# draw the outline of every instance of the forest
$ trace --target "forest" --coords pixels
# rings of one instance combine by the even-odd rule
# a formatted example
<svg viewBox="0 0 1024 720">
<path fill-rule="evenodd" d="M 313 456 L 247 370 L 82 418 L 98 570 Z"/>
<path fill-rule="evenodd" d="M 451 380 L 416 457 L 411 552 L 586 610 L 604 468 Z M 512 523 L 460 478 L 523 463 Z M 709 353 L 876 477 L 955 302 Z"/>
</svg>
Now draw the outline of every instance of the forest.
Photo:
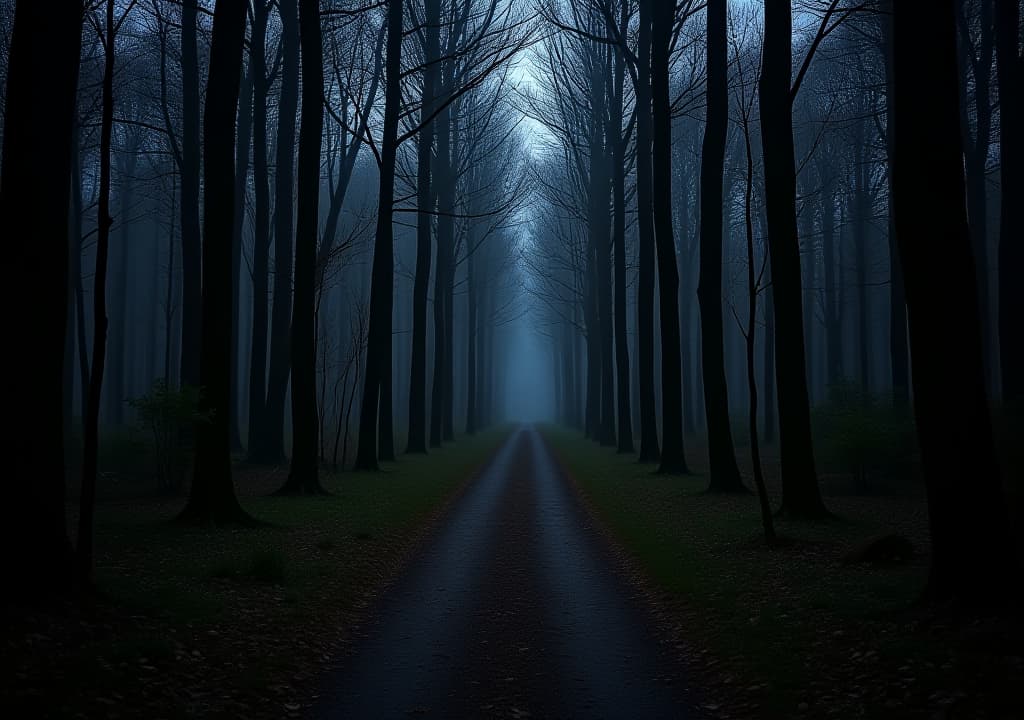
<svg viewBox="0 0 1024 720">
<path fill-rule="evenodd" d="M 1024 35 L 1019 0 L 0 0 L 0 235 L 7 253 L 3 307 L 7 372 L 4 630 L 0 710 L 6 717 L 459 718 L 1024 718 L 1024 282 Z"/>
</svg>

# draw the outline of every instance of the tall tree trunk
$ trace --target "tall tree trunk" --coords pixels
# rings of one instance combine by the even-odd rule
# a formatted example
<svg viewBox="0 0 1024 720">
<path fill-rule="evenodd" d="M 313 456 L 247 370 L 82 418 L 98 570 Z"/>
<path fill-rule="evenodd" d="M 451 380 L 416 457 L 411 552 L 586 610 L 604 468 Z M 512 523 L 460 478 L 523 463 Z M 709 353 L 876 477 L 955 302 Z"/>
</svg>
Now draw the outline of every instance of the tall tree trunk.
<svg viewBox="0 0 1024 720">
<path fill-rule="evenodd" d="M 107 349 L 107 331 L 108 323 L 106 298 L 110 231 L 113 224 L 110 205 L 112 136 L 114 107 L 113 88 L 116 45 L 115 0 L 107 0 L 105 11 L 105 29 L 103 34 L 104 56 L 104 69 L 102 87 L 99 166 L 100 170 L 97 210 L 97 234 L 93 297 L 93 353 L 89 383 L 88 404 L 84 418 L 84 436 L 77 552 L 79 580 L 84 584 L 91 582 L 93 559 L 93 534 L 96 487 L 98 468 L 99 421 L 101 397 Z"/>
<path fill-rule="evenodd" d="M 775 442 L 777 414 L 775 399 L 776 395 L 775 344 L 774 298 L 771 285 L 766 272 L 766 280 L 768 284 L 765 290 L 765 333 L 763 346 L 764 354 L 763 364 L 764 378 L 763 384 L 764 390 L 764 423 L 763 436 L 766 443 Z"/>
<path fill-rule="evenodd" d="M 620 49 L 614 56 L 614 74 L 611 98 L 612 103 L 608 136 L 612 149 L 611 166 L 612 180 L 614 276 L 614 329 L 617 402 L 617 448 L 619 453 L 633 453 L 634 449 L 631 415 L 630 370 L 627 325 L 626 231 L 625 160 L 628 137 L 623 137 L 622 118 L 625 83 L 625 59 Z M 629 4 L 624 1 L 621 5 L 620 27 L 628 28 Z"/>
<path fill-rule="evenodd" d="M 7 439 L 17 451 L 9 478 L 3 523 L 6 579 L 24 598 L 68 593 L 73 581 L 73 553 L 66 528 L 61 378 L 66 316 L 68 271 L 67 234 L 74 116 L 82 26 L 82 4 L 74 0 L 41 3 L 30 0 L 17 0 L 8 66 L 0 191 L 0 216 L 6 219 L 31 218 L 23 241 L 8 243 L 5 269 L 17 288 L 32 288 L 33 312 L 26 312 L 17 290 L 4 297 L 4 323 L 11 346 L 20 350 L 8 353 L 8 370 L 18 381 L 9 388 L 8 407 L 32 414 L 9 426 Z"/>
<path fill-rule="evenodd" d="M 907 323 L 906 304 L 902 270 L 900 264 L 896 231 L 895 216 L 891 209 L 892 185 L 892 161 L 895 150 L 895 127 L 892 121 L 892 111 L 894 100 L 892 29 L 892 0 L 882 0 L 880 18 L 883 58 L 886 81 L 885 95 L 886 99 L 886 128 L 887 180 L 890 202 L 888 213 L 888 245 L 890 276 L 890 343 L 889 347 L 891 370 L 892 393 L 894 405 L 902 407 L 909 403 L 909 356 L 907 342 Z"/>
<path fill-rule="evenodd" d="M 270 353 L 263 447 L 264 462 L 281 462 L 284 458 L 284 428 L 285 406 L 290 370 L 290 345 L 292 314 L 292 292 L 295 177 L 294 173 L 296 117 L 299 91 L 299 36 L 297 0 L 279 0 L 278 5 L 282 24 L 281 41 L 282 66 L 277 138 L 277 162 L 275 178 L 274 279 L 270 342 Z"/>
<path fill-rule="evenodd" d="M 243 79 L 238 112 L 238 140 L 236 145 L 235 203 L 234 231 L 232 249 L 232 298 L 231 365 L 232 369 L 230 430 L 232 451 L 242 450 L 239 410 L 239 383 L 242 374 L 239 366 L 241 329 L 240 324 L 241 275 L 243 236 L 250 163 L 250 154 L 252 147 L 254 83 L 251 63 Z"/>
<path fill-rule="evenodd" d="M 722 312 L 723 180 L 728 124 L 727 0 L 710 0 L 707 9 L 707 103 L 705 131 L 701 156 L 700 279 L 697 293 L 700 306 L 702 343 L 702 373 L 707 427 L 710 474 L 708 490 L 718 492 L 745 492 L 736 461 L 730 424 L 725 365 Z"/>
<path fill-rule="evenodd" d="M 652 0 L 639 0 L 639 18 L 637 60 L 636 104 L 637 120 L 636 125 L 637 167 L 636 192 L 637 208 L 638 254 L 637 301 L 638 325 L 637 373 L 639 381 L 639 415 L 641 435 L 639 462 L 655 462 L 660 459 L 655 398 L 654 333 L 655 246 L 652 203 L 653 179 L 651 147 L 652 139 L 652 109 L 650 74 L 651 66 Z"/>
<path fill-rule="evenodd" d="M 110 319 L 103 322 L 109 323 L 109 346 L 103 351 L 109 360 L 109 371 L 107 375 L 107 405 L 105 415 L 106 422 L 115 427 L 124 425 L 124 407 L 127 395 L 126 384 L 128 345 L 127 341 L 129 308 L 128 297 L 130 239 L 129 230 L 134 195 L 132 186 L 135 167 L 134 159 L 130 154 L 133 148 L 125 147 L 117 165 L 120 178 L 118 198 L 121 220 L 115 240 L 113 256 L 114 268 L 110 291 L 111 298 Z M 98 348 L 94 345 L 93 351 L 96 356 Z M 108 190 L 108 205 L 110 201 Z"/>
<path fill-rule="evenodd" d="M 957 15 L 960 20 L 962 37 L 970 37 L 967 5 L 978 4 L 980 32 L 976 50 L 973 42 L 963 48 L 961 55 L 963 70 L 959 84 L 961 95 L 960 107 L 966 177 L 967 206 L 977 279 L 978 304 L 983 346 L 983 360 L 987 387 L 992 387 L 994 376 L 989 282 L 987 196 L 987 171 L 991 133 L 992 110 L 991 101 L 991 72 L 994 50 L 993 0 L 957 0 L 959 7 Z M 974 79 L 972 97 L 968 98 L 967 72 L 969 68 Z M 973 134 L 968 114 L 968 104 L 973 104 L 975 112 Z"/>
<path fill-rule="evenodd" d="M 475 276 L 474 261 L 474 253 L 470 252 L 467 258 L 467 364 L 466 372 L 467 382 L 467 397 L 466 430 L 467 435 L 474 435 L 477 430 L 477 399 L 476 395 L 477 387 L 476 381 L 477 377 L 478 297 L 477 280 Z"/>
<path fill-rule="evenodd" d="M 863 115 L 857 122 L 854 133 L 854 168 L 853 229 L 856 260 L 855 269 L 858 315 L 858 355 L 859 385 L 862 396 L 866 399 L 870 390 L 870 352 L 871 342 L 869 326 L 867 288 L 867 237 L 871 208 L 871 203 L 868 172 L 869 168 L 863 150 L 866 140 Z"/>
<path fill-rule="evenodd" d="M 659 473 L 688 473 L 683 444 L 679 307 L 678 302 L 679 280 L 672 223 L 671 200 L 672 173 L 671 162 L 671 106 L 669 68 L 672 36 L 675 19 L 675 3 L 655 2 L 654 6 L 651 61 L 652 112 L 653 118 L 653 211 L 658 260 L 659 303 L 661 327 L 662 376 L 662 452 Z"/>
<path fill-rule="evenodd" d="M 299 0 L 302 62 L 302 114 L 299 144 L 298 169 L 298 197 L 295 266 L 295 290 L 291 342 L 293 439 L 290 473 L 281 493 L 321 494 L 325 492 L 319 482 L 318 427 L 316 388 L 316 321 L 315 284 L 317 245 L 319 237 L 320 159 L 322 146 L 324 81 L 322 36 L 318 0 Z"/>
<path fill-rule="evenodd" d="M 765 0 L 764 41 L 759 89 L 769 252 L 771 262 L 775 331 L 779 346 L 786 348 L 787 360 L 775 365 L 778 394 L 783 495 L 782 512 L 794 518 L 818 518 L 827 513 L 820 495 L 813 455 L 802 321 L 801 271 L 796 216 L 796 182 L 791 103 L 791 73 L 792 11 L 790 3 Z"/>
<path fill-rule="evenodd" d="M 387 44 L 385 68 L 386 80 L 384 126 L 381 138 L 381 158 L 378 214 L 371 280 L 369 325 L 365 380 L 360 417 L 359 442 L 355 467 L 361 470 L 376 470 L 378 466 L 378 419 L 381 404 L 385 399 L 382 389 L 382 381 L 390 382 L 390 367 L 384 368 L 382 364 L 391 362 L 394 252 L 393 243 L 394 182 L 397 149 L 397 138 L 401 99 L 401 60 L 403 5 L 400 0 L 389 0 L 387 15 Z"/>
<path fill-rule="evenodd" d="M 928 596 L 937 601 L 950 599 L 968 604 L 990 605 L 1016 602 L 1011 589 L 1019 586 L 1021 575 L 1014 553 L 996 459 L 987 402 L 974 261 L 965 203 L 965 186 L 958 107 L 954 0 L 939 0 L 924 14 L 911 4 L 894 2 L 895 147 L 893 197 L 899 247 L 906 286 L 911 352 L 914 408 L 928 498 L 932 548 Z M 963 487 L 964 477 L 973 479 L 969 487 Z"/>
<path fill-rule="evenodd" d="M 999 250 L 999 338 L 1003 404 L 1019 413 L 1024 412 L 1024 335 L 1020 331 L 1020 318 L 1024 317 L 1024 284 L 1018 281 L 1018 274 L 1024 266 L 1024 226 L 1018 200 L 1024 196 L 1024 143 L 1020 129 L 1024 124 L 1024 65 L 1019 46 L 1020 7 L 1018 0 L 996 0 L 996 23 L 997 67 L 1000 103 L 1000 187 L 1001 197 Z"/>
<path fill-rule="evenodd" d="M 825 327 L 826 341 L 826 384 L 832 388 L 842 382 L 842 329 L 838 310 L 835 251 L 836 247 L 835 188 L 834 177 L 832 167 L 821 163 L 819 174 L 822 179 L 821 198 L 821 221 L 823 264 Z"/>
<path fill-rule="evenodd" d="M 418 171 L 417 182 L 418 202 L 416 264 L 413 297 L 413 325 L 407 449 L 408 453 L 425 453 L 427 449 L 426 385 L 427 357 L 427 311 L 431 258 L 431 236 L 434 220 L 433 211 L 435 207 L 431 170 L 434 141 L 434 129 L 431 117 L 439 72 L 440 54 L 440 0 L 425 0 L 424 54 L 423 83 L 420 117 L 422 125 L 418 139 Z"/>
<path fill-rule="evenodd" d="M 252 325 L 248 387 L 249 399 L 248 430 L 248 453 L 250 460 L 259 461 L 262 456 L 264 439 L 266 435 L 265 418 L 268 323 L 270 217 L 270 195 L 267 156 L 268 143 L 267 124 L 267 105 L 268 85 L 265 55 L 266 36 L 268 19 L 268 6 L 266 0 L 256 0 L 253 9 L 253 23 L 250 44 L 250 70 L 253 80 L 253 167 L 254 208 L 252 264 L 253 298 Z"/>
<path fill-rule="evenodd" d="M 437 261 L 435 271 L 434 302 L 434 363 L 431 396 L 430 447 L 440 447 L 444 436 L 444 413 L 446 390 L 445 356 L 449 345 L 446 339 L 451 331 L 447 324 L 449 314 L 446 308 L 447 297 L 446 284 L 453 261 L 452 257 L 454 238 L 454 221 L 451 214 L 454 204 L 453 178 L 450 171 L 451 161 L 451 109 L 447 107 L 438 114 L 435 127 L 437 147 L 433 172 L 435 180 L 437 207 L 440 214 L 437 221 Z"/>
<path fill-rule="evenodd" d="M 181 371 L 180 378 L 182 385 L 199 386 L 199 378 L 202 288 L 202 252 L 200 230 L 200 183 L 201 161 L 200 132 L 200 79 L 197 42 L 198 0 L 182 0 L 181 22 L 182 123 L 181 202 L 182 288 Z"/>
<path fill-rule="evenodd" d="M 591 62 L 590 95 L 592 114 L 590 129 L 589 168 L 589 240 L 594 258 L 593 293 L 596 306 L 596 323 L 592 330 L 588 329 L 588 335 L 592 334 L 597 346 L 600 375 L 598 379 L 598 413 L 595 439 L 603 446 L 615 445 L 615 413 L 614 380 L 611 256 L 609 205 L 610 181 L 606 157 L 608 152 L 606 140 L 606 83 L 603 53 L 593 52 Z"/>
<path fill-rule="evenodd" d="M 195 466 L 188 502 L 179 517 L 180 522 L 216 526 L 233 523 L 250 523 L 251 519 L 238 503 L 233 483 L 230 448 L 231 318 L 231 251 L 234 220 L 234 157 L 236 110 L 239 97 L 247 2 L 243 0 L 217 0 L 214 12 L 207 94 L 204 118 L 204 173 L 205 211 L 204 224 L 200 379 L 203 391 L 198 408 L 205 418 L 197 424 Z"/>
</svg>

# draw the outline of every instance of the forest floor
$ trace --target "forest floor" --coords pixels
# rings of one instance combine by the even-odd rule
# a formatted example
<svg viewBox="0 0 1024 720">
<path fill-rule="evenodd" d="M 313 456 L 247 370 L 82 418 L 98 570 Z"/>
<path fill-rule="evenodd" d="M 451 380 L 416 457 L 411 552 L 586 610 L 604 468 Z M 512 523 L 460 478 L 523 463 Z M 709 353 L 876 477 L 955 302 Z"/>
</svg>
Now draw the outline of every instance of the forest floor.
<svg viewBox="0 0 1024 720">
<path fill-rule="evenodd" d="M 696 474 L 684 477 L 654 475 L 654 466 L 637 464 L 633 455 L 619 455 L 567 430 L 547 428 L 545 434 L 596 519 L 620 550 L 619 558 L 658 609 L 664 627 L 675 639 L 705 697 L 704 709 L 718 718 L 1024 718 L 1024 628 L 1003 620 L 953 621 L 948 612 L 926 610 L 915 604 L 926 578 L 928 538 L 926 506 L 920 498 L 826 496 L 826 504 L 838 517 L 823 523 L 776 522 L 784 542 L 771 551 L 764 546 L 756 497 L 707 495 L 703 447 L 687 447 Z M 912 540 L 916 553 L 908 563 L 881 565 L 845 564 L 843 558 L 867 538 L 897 532 Z M 777 458 L 769 451 L 765 464 L 771 491 L 777 496 Z M 741 468 L 750 467 L 740 448 Z"/>
<path fill-rule="evenodd" d="M 492 430 L 423 457 L 404 457 L 378 474 L 348 473 L 324 477 L 331 496 L 308 498 L 267 497 L 283 482 L 288 468 L 236 467 L 236 483 L 244 507 L 268 526 L 254 529 L 189 530 L 170 523 L 184 500 L 163 498 L 101 501 L 97 508 L 97 596 L 92 603 L 5 616 L 0 665 L 0 704 L 7 717 L 183 718 L 188 717 L 298 718 L 371 600 L 396 576 L 426 533 L 500 445 L 508 430 Z"/>
</svg>

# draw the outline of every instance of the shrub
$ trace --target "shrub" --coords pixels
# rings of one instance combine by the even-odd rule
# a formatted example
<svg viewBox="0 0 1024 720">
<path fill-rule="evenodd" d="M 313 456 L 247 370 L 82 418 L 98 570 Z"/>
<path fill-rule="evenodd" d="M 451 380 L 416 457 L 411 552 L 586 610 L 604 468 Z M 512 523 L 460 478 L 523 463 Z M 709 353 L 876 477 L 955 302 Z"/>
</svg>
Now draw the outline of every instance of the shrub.
<svg viewBox="0 0 1024 720">
<path fill-rule="evenodd" d="M 205 415 L 198 410 L 200 392 L 197 388 L 186 385 L 177 390 L 168 386 L 166 380 L 161 378 L 155 381 L 149 392 L 141 397 L 129 400 L 129 404 L 137 411 L 139 424 L 148 432 L 152 440 L 156 476 L 159 489 L 165 492 L 176 492 L 181 488 L 190 453 L 185 437 L 193 425 L 206 419 Z"/>
<path fill-rule="evenodd" d="M 880 484 L 889 490 L 906 490 L 914 470 L 917 450 L 915 428 L 910 408 L 894 407 L 888 398 L 863 393 L 854 383 L 830 387 L 827 402 L 813 410 L 812 417 L 817 455 L 825 468 L 831 471 L 852 474 L 857 492 L 881 489 Z"/>
</svg>

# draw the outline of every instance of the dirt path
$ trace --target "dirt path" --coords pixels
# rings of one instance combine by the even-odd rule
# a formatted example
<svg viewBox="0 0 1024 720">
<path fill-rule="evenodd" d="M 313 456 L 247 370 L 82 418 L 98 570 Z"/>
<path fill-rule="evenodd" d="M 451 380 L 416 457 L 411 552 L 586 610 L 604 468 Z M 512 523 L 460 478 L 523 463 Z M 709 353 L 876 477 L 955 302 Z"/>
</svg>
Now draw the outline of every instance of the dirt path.
<svg viewBox="0 0 1024 720">
<path fill-rule="evenodd" d="M 592 528 L 536 429 L 516 430 L 460 500 L 406 572 L 385 595 L 336 675 L 328 679 L 315 717 L 335 719 L 421 717 L 454 718 L 696 718 L 684 696 L 682 669 L 658 640 L 651 619 L 625 580 L 613 570 L 609 551 Z"/>
</svg>

